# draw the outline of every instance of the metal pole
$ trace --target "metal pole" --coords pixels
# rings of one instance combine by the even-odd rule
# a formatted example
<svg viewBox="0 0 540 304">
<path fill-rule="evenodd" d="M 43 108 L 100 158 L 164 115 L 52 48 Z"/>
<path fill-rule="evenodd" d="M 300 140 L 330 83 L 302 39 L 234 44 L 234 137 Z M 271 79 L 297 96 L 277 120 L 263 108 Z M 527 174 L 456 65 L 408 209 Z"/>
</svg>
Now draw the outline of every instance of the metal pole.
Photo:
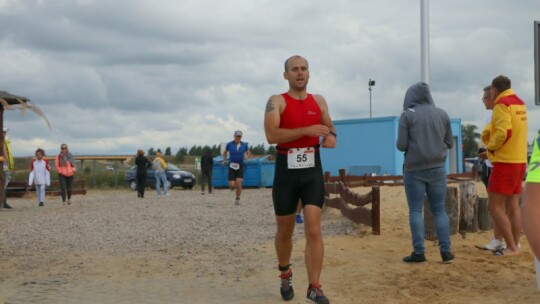
<svg viewBox="0 0 540 304">
<path fill-rule="evenodd" d="M 372 118 L 372 90 L 370 85 L 369 88 L 369 94 L 370 110 L 370 118 Z M 371 82 L 371 79 L 370 80 Z"/>
<path fill-rule="evenodd" d="M 421 81 L 430 84 L 430 62 L 429 39 L 429 9 L 428 0 L 421 0 Z"/>
</svg>

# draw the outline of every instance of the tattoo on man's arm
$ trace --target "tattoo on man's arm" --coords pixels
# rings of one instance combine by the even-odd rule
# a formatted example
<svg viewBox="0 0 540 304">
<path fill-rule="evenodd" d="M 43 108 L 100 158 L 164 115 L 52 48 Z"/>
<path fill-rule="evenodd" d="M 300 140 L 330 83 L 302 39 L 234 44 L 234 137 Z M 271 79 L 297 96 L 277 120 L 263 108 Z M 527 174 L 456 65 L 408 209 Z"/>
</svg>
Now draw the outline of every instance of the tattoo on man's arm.
<svg viewBox="0 0 540 304">
<path fill-rule="evenodd" d="M 273 104 L 271 97 L 267 102 L 266 107 L 266 112 L 273 112 L 271 111 L 275 110 L 275 108 Z"/>
</svg>

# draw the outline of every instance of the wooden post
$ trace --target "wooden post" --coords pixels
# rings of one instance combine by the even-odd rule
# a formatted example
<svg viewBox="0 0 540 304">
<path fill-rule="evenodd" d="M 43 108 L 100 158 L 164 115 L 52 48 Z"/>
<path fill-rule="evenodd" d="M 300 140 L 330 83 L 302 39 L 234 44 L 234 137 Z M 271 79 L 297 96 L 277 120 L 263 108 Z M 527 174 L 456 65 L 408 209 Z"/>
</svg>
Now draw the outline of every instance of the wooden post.
<svg viewBox="0 0 540 304">
<path fill-rule="evenodd" d="M 339 169 L 339 175 L 340 179 L 347 188 L 349 185 L 349 183 L 348 183 L 345 169 Z"/>
<path fill-rule="evenodd" d="M 459 208 L 458 191 L 457 187 L 447 187 L 446 191 L 445 202 L 445 209 L 447 213 L 449 219 L 450 231 L 450 235 L 454 235 L 458 233 L 459 213 Z"/>
<path fill-rule="evenodd" d="M 488 199 L 486 198 L 481 198 L 479 197 L 477 202 L 478 206 L 478 228 L 481 230 L 488 230 L 492 229 L 492 221 L 490 213 L 489 214 Z"/>
<path fill-rule="evenodd" d="M 465 235 L 466 232 L 478 232 L 478 224 L 477 215 L 478 211 L 476 186 L 474 182 L 470 181 L 468 182 L 462 182 L 459 184 L 460 196 L 460 224 L 459 230 L 461 234 Z"/>
<path fill-rule="evenodd" d="M 457 187 L 447 187 L 446 191 L 445 200 L 445 210 L 448 216 L 450 229 L 450 235 L 456 234 L 458 225 L 458 210 Z M 436 228 L 434 224 L 433 216 L 430 210 L 429 202 L 426 196 L 424 199 L 424 219 L 425 239 L 428 240 L 433 241 L 437 240 Z"/>
<path fill-rule="evenodd" d="M 372 187 L 372 195 L 373 199 L 372 204 L 372 233 L 375 235 L 380 235 L 380 188 L 378 187 Z"/>
</svg>

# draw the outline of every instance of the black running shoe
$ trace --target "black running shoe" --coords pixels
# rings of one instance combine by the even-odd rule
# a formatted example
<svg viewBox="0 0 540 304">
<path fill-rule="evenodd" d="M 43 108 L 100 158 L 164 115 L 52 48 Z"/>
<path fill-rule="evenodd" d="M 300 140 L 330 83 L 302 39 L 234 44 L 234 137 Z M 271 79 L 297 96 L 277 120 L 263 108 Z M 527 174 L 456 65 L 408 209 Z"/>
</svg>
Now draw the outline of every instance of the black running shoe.
<svg viewBox="0 0 540 304">
<path fill-rule="evenodd" d="M 281 278 L 281 283 L 280 292 L 283 299 L 283 300 L 288 301 L 294 298 L 294 292 L 292 284 L 292 279 L 293 275 L 292 270 L 288 269 L 290 270 L 285 274 L 281 274 L 279 277 Z"/>
<path fill-rule="evenodd" d="M 403 258 L 403 262 L 410 263 L 414 263 L 425 262 L 426 260 L 425 255 L 423 254 L 417 254 L 413 252 L 412 252 L 410 256 L 407 256 Z"/>
<path fill-rule="evenodd" d="M 455 257 L 454 256 L 451 252 L 441 252 L 440 255 L 441 253 L 442 262 L 446 264 L 448 264 L 452 263 Z"/>
<path fill-rule="evenodd" d="M 42 202 L 41 201 L 38 205 L 39 207 L 44 206 L 44 203 Z"/>
<path fill-rule="evenodd" d="M 5 209 L 12 209 L 12 207 L 6 202 L 4 202 L 3 207 Z"/>
<path fill-rule="evenodd" d="M 328 304 L 330 303 L 329 299 L 325 296 L 321 288 L 321 285 L 310 284 L 308 287 L 307 291 L 306 300 L 311 303 L 320 304 Z"/>
</svg>

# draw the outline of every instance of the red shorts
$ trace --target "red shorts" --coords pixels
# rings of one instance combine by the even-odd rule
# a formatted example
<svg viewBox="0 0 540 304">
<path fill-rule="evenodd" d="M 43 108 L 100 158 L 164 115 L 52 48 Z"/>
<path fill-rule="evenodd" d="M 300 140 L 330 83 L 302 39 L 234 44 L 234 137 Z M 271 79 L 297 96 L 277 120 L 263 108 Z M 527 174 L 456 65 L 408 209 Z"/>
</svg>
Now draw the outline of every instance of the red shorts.
<svg viewBox="0 0 540 304">
<path fill-rule="evenodd" d="M 493 169 L 490 176 L 487 190 L 490 192 L 506 195 L 520 194 L 522 190 L 522 184 L 526 171 L 526 164 L 500 163 L 493 163 Z"/>
</svg>

